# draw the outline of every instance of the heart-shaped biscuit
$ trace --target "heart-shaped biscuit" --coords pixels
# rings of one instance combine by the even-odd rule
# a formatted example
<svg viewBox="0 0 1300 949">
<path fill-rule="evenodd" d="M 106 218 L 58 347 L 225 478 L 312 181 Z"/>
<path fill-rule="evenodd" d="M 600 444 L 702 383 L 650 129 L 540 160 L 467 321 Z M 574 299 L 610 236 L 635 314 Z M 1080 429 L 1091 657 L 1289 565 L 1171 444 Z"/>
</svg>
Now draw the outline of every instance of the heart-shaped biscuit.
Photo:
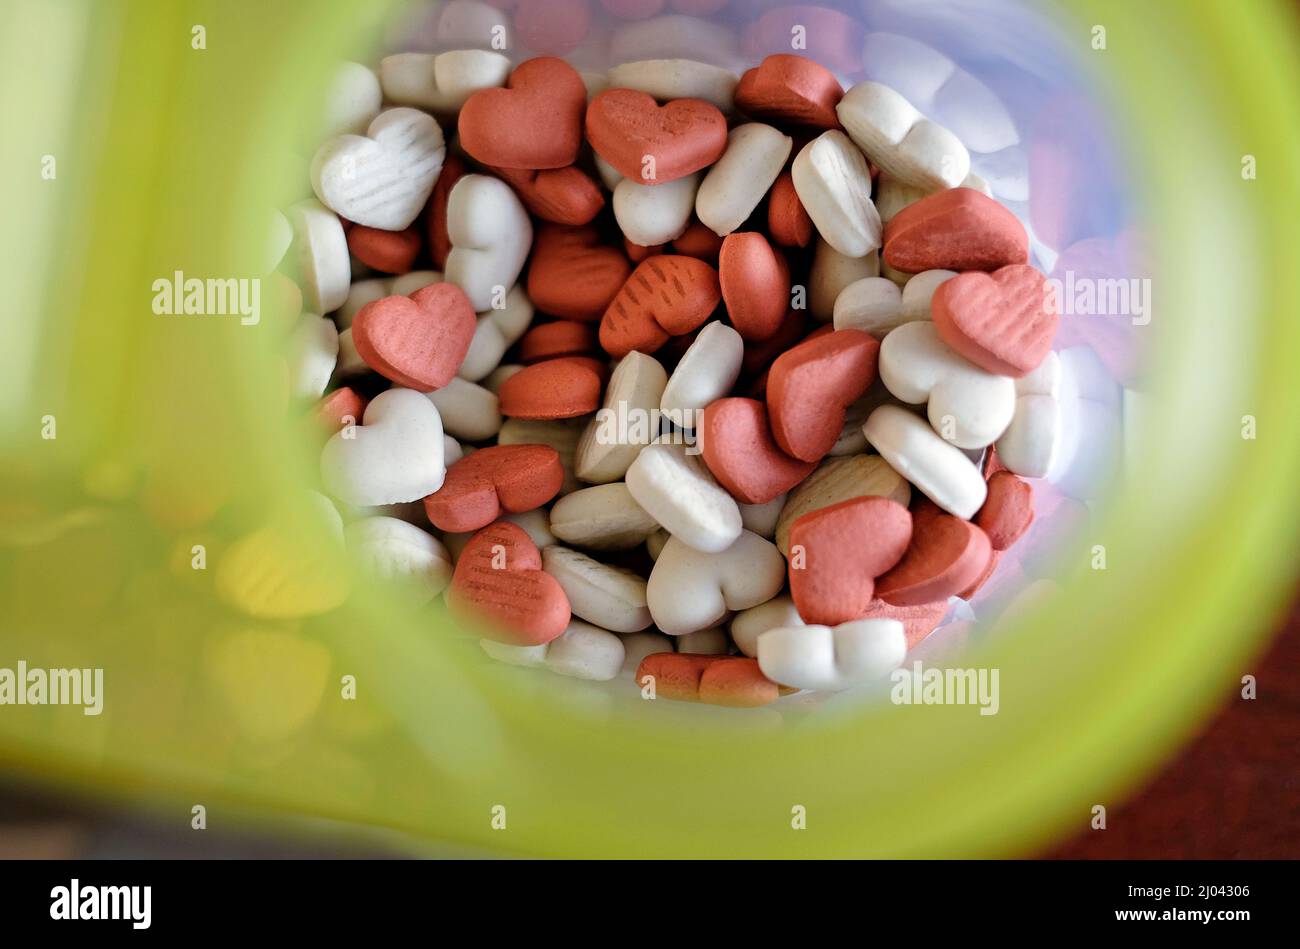
<svg viewBox="0 0 1300 949">
<path fill-rule="evenodd" d="M 583 117 L 587 96 L 585 85 L 577 71 L 560 58 L 539 57 L 522 62 L 510 75 L 505 88 L 482 89 L 470 96 L 460 111 L 458 125 L 460 144 L 468 154 L 483 164 L 510 169 L 554 169 L 574 164 L 581 146 Z"/>
<path fill-rule="evenodd" d="M 943 601 L 973 586 L 985 571 L 992 551 L 988 536 L 976 525 L 942 511 L 932 503 L 923 503 L 915 512 L 912 540 L 901 560 L 877 581 L 876 591 L 881 599 L 894 605 L 907 606 Z"/>
<path fill-rule="evenodd" d="M 931 304 L 932 319 L 937 330 L 948 346 L 971 362 L 992 373 L 1020 378 L 1037 368 L 1050 351 L 1059 322 L 1046 279 L 1037 269 L 1027 264 L 1004 266 L 992 273 L 967 272 L 942 283 L 935 292 Z"/>
<path fill-rule="evenodd" d="M 750 116 L 783 125 L 792 125 L 823 129 L 839 128 L 835 107 L 843 95 L 842 87 L 832 72 L 813 60 L 793 54 L 775 54 L 766 57 L 760 65 L 745 71 L 735 91 L 735 101 L 738 109 Z"/>
<path fill-rule="evenodd" d="M 599 232 L 593 227 L 564 227 L 551 225 L 539 229 L 534 243 L 527 280 L 528 293 L 534 304 L 542 312 L 574 320 L 598 321 L 631 274 L 631 266 L 623 253 L 602 243 Z"/>
<path fill-rule="evenodd" d="M 647 587 L 647 603 L 656 626 L 669 636 L 680 636 L 715 626 L 731 611 L 746 610 L 770 600 L 780 592 L 785 576 L 785 560 L 771 543 L 749 531 L 741 531 L 735 541 L 724 549 L 707 552 L 691 547 L 679 535 L 670 536 L 656 559 Z"/>
<path fill-rule="evenodd" d="M 657 653 L 642 659 L 635 673 L 635 681 L 643 688 L 652 681 L 656 699 L 696 702 L 732 707 L 752 708 L 768 704 L 787 692 L 763 675 L 756 660 L 744 657 Z"/>
<path fill-rule="evenodd" d="M 421 249 L 421 238 L 418 230 L 413 227 L 398 231 L 389 231 L 357 224 L 347 230 L 347 243 L 352 256 L 367 266 L 382 273 L 393 274 L 404 274 L 410 271 Z"/>
<path fill-rule="evenodd" d="M 790 533 L 789 579 L 791 594 L 801 617 L 807 623 L 831 626 L 863 617 L 876 593 L 876 579 L 891 570 L 905 554 L 913 535 L 912 518 L 907 509 L 887 498 L 873 496 L 856 498 L 806 514 L 795 522 Z"/>
<path fill-rule="evenodd" d="M 586 109 L 586 137 L 597 153 L 627 179 L 646 185 L 661 184 L 678 179 L 711 165 L 722 155 L 727 143 L 727 122 L 721 111 L 710 103 L 697 99 L 677 99 L 660 106 L 650 94 L 627 89 L 609 89 L 593 98 Z"/>
<path fill-rule="evenodd" d="M 427 397 L 411 389 L 393 388 L 380 393 L 367 405 L 362 426 L 345 428 L 332 436 L 323 448 L 320 460 L 321 481 L 333 496 L 348 504 L 364 507 L 410 502 L 429 495 L 441 486 L 445 475 L 443 426 L 438 410 Z"/>
<path fill-rule="evenodd" d="M 447 207 L 447 232 L 452 246 L 446 257 L 445 276 L 447 281 L 461 287 L 478 313 L 492 308 L 500 293 L 514 286 L 530 250 L 533 234 L 531 220 L 525 208 L 509 185 L 494 177 L 467 173 L 449 192 Z"/>
<path fill-rule="evenodd" d="M 722 297 L 717 271 L 704 262 L 693 257 L 660 255 L 648 258 L 638 265 L 604 313 L 600 328 L 600 343 L 610 355 L 619 358 L 634 350 L 649 354 L 663 346 L 671 336 L 683 335 L 696 329 L 706 321 Z"/>
<path fill-rule="evenodd" d="M 944 600 L 912 606 L 896 606 L 876 597 L 861 618 L 866 619 L 893 619 L 903 624 L 907 647 L 909 650 L 923 640 L 938 627 L 948 611 L 948 602 Z"/>
<path fill-rule="evenodd" d="M 352 339 L 358 353 L 368 366 L 400 385 L 425 392 L 444 387 L 454 378 L 465 357 L 477 326 L 474 309 L 462 291 L 452 283 L 437 283 L 418 290 L 409 297 L 389 296 L 369 303 L 358 312 L 352 324 Z"/>
<path fill-rule="evenodd" d="M 495 173 L 512 186 L 528 210 L 542 220 L 572 226 L 589 224 L 605 205 L 605 199 L 595 181 L 585 172 L 574 165 L 556 169 L 530 170 L 491 168 Z"/>
<path fill-rule="evenodd" d="M 311 167 L 312 186 L 319 200 L 347 221 L 395 232 L 407 228 L 424 208 L 441 170 L 446 151 L 442 131 L 432 116 L 418 110 L 398 107 L 381 112 L 370 125 L 365 136 L 345 134 L 326 142 L 315 154 Z"/>
<path fill-rule="evenodd" d="M 555 358 L 570 356 L 587 356 L 594 357 L 600 354 L 596 328 L 593 324 L 570 320 L 558 320 L 535 325 L 519 340 L 518 359 L 525 364 L 531 364 Z"/>
<path fill-rule="evenodd" d="M 784 493 L 803 480 L 814 469 L 815 463 L 801 461 L 786 454 L 778 447 L 769 430 L 766 408 L 760 401 L 743 398 L 723 398 L 713 402 L 705 409 L 699 438 L 703 459 L 716 479 L 738 501 L 745 504 L 764 504 Z"/>
<path fill-rule="evenodd" d="M 1016 393 L 1014 381 L 1007 376 L 990 373 L 954 353 L 940 338 L 934 323 L 920 319 L 898 327 L 886 335 L 880 349 L 879 368 L 881 380 L 893 396 L 909 404 L 926 404 L 931 426 L 948 442 L 962 449 L 983 448 L 1001 436 L 1011 421 L 1015 410 Z"/>
<path fill-rule="evenodd" d="M 458 558 L 448 594 L 448 605 L 457 613 L 484 626 L 480 631 L 486 638 L 513 645 L 532 646 L 548 643 L 562 634 L 570 621 L 571 612 L 567 598 L 557 581 L 543 571 L 540 551 L 523 529 L 508 521 L 498 521 L 486 527 L 469 540 Z"/>
<path fill-rule="evenodd" d="M 988 478 L 988 495 L 983 506 L 974 518 L 974 523 L 986 533 L 994 552 L 1008 549 L 1028 530 L 1034 519 L 1033 488 L 1028 482 L 1004 469 L 995 471 Z"/>
<path fill-rule="evenodd" d="M 461 533 L 477 530 L 491 523 L 504 513 L 518 513 L 535 509 L 551 500 L 560 489 L 565 474 L 557 450 L 546 445 L 499 445 L 481 449 L 466 456 L 451 466 L 441 488 L 424 499 L 425 512 L 432 524 L 442 530 Z"/>
<path fill-rule="evenodd" d="M 928 270 L 943 269 L 958 271 L 993 271 L 1005 266 L 1028 263 L 1028 235 L 1014 214 L 996 201 L 971 188 L 960 187 L 934 193 L 903 209 L 893 216 L 885 228 L 883 258 L 886 265 L 905 273 L 917 273 Z"/>
<path fill-rule="evenodd" d="M 780 355 L 771 366 L 766 387 L 766 397 L 773 435 L 782 450 L 800 460 L 811 462 L 819 461 L 833 447 L 841 432 L 847 407 L 864 394 L 875 378 L 879 343 L 866 332 L 848 329 L 821 334 L 809 339 Z"/>
</svg>

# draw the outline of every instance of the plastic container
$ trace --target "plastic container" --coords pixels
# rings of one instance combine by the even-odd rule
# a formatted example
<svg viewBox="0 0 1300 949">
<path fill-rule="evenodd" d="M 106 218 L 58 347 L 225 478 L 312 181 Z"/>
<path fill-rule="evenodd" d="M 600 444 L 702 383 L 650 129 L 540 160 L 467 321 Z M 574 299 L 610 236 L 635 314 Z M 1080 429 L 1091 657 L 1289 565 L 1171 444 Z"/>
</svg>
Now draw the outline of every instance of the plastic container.
<svg viewBox="0 0 1300 949">
<path fill-rule="evenodd" d="M 1134 396 L 1124 478 L 1087 477 L 1091 516 L 1084 532 L 1057 543 L 1056 585 L 956 652 L 960 665 L 999 670 L 999 713 L 963 706 L 902 707 L 877 696 L 809 705 L 795 699 L 752 714 L 639 701 L 629 680 L 622 692 L 493 665 L 434 612 L 413 615 L 391 600 L 359 593 L 341 610 L 303 621 L 247 620 L 213 597 L 213 574 L 238 537 L 297 508 L 313 479 L 314 453 L 284 412 L 276 321 L 154 314 L 153 281 L 172 276 L 258 276 L 265 209 L 307 196 L 308 116 L 335 61 L 375 62 L 386 44 L 430 47 L 428 16 L 397 20 L 381 5 L 49 4 L 19 1 L 6 44 L 6 112 L 16 119 L 6 205 L 17 212 L 4 257 L 11 297 L 0 413 L 5 449 L 0 567 L 4 654 L 35 665 L 104 669 L 104 714 L 63 707 L 10 709 L 0 716 L 0 759 L 11 774 L 99 796 L 148 803 L 182 826 L 198 803 L 211 815 L 302 816 L 397 830 L 420 851 L 456 846 L 512 854 L 948 856 L 1026 854 L 1056 834 L 1087 827 L 1094 804 L 1112 806 L 1246 676 L 1294 573 L 1298 447 L 1293 358 L 1299 341 L 1286 280 L 1297 235 L 1297 36 L 1294 10 L 1281 4 L 1093 4 L 1087 23 L 1068 7 L 994 3 L 726 4 L 721 11 L 640 48 L 623 34 L 572 55 L 586 69 L 624 55 L 730 55 L 740 68 L 781 47 L 793 26 L 808 25 L 808 50 L 852 80 L 886 70 L 879 33 L 909 36 L 968 73 L 932 110 L 955 126 L 990 109 L 974 79 L 1001 100 L 1030 174 L 1025 202 L 1013 150 L 978 159 L 1032 226 L 1040 266 L 1151 280 L 1151 319 L 1076 321 L 1065 342 L 1091 344 Z M 879 57 L 862 72 L 852 59 L 871 33 Z M 306 540 L 284 562 L 301 565 L 314 552 Z"/>
</svg>

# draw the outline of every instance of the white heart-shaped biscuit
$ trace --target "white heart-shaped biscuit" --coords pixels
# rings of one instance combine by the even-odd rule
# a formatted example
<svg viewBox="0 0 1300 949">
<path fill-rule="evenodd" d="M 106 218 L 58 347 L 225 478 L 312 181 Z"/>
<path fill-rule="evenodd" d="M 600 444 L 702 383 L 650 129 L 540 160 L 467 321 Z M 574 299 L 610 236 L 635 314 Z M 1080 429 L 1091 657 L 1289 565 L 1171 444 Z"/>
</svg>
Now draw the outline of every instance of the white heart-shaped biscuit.
<svg viewBox="0 0 1300 949">
<path fill-rule="evenodd" d="M 864 619 L 846 622 L 833 628 L 821 625 L 798 625 L 775 628 L 762 633 L 757 639 L 757 656 L 760 668 L 769 679 L 786 686 L 819 691 L 840 691 L 877 680 L 887 675 L 900 665 L 906 656 L 907 646 L 903 623 L 893 619 Z"/>
<path fill-rule="evenodd" d="M 523 334 L 532 322 L 534 307 L 521 286 L 516 285 L 506 296 L 500 309 L 494 308 L 479 314 L 475 332 L 458 373 L 461 378 L 477 383 L 490 374 L 498 367 L 504 354 Z"/>
<path fill-rule="evenodd" d="M 679 361 L 664 389 L 660 404 L 661 411 L 675 424 L 685 429 L 694 430 L 704 409 L 711 403 L 729 394 L 740 374 L 744 353 L 744 340 L 734 328 L 719 321 L 711 321 L 704 326 Z"/>
<path fill-rule="evenodd" d="M 824 323 L 833 320 L 834 307 L 840 293 L 855 281 L 880 275 L 881 271 L 879 252 L 873 251 L 861 257 L 850 257 L 840 253 L 819 237 L 815 241 L 813 260 L 808 279 L 808 293 L 807 306 L 814 318 Z"/>
<path fill-rule="evenodd" d="M 837 330 L 851 328 L 869 332 L 878 339 L 882 339 L 892 330 L 905 323 L 931 319 L 931 305 L 933 294 L 939 285 L 957 274 L 949 270 L 931 270 L 916 274 L 901 288 L 890 279 L 883 277 L 869 277 L 855 282 L 844 288 L 836 299 L 834 310 L 834 325 Z"/>
<path fill-rule="evenodd" d="M 792 178 L 797 195 L 822 238 L 839 253 L 852 258 L 861 258 L 882 246 L 882 226 L 879 214 L 871 200 L 871 180 L 866 158 L 843 131 L 829 130 L 802 148 L 792 164 Z"/>
<path fill-rule="evenodd" d="M 556 544 L 542 550 L 543 569 L 557 581 L 567 596 L 573 615 L 615 632 L 630 633 L 646 629 L 652 621 L 646 602 L 646 581 L 632 571 L 602 563 L 580 552 Z"/>
<path fill-rule="evenodd" d="M 704 552 L 689 546 L 676 536 L 669 538 L 655 562 L 647 587 L 647 602 L 655 625 L 669 636 L 678 636 L 715 626 L 724 619 L 728 611 L 746 610 L 770 600 L 780 592 L 786 578 L 786 562 L 774 545 L 750 532 L 744 530 L 730 546 L 719 552 Z"/>
<path fill-rule="evenodd" d="M 437 113 L 456 113 L 474 92 L 484 89 L 504 86 L 511 68 L 510 59 L 499 52 L 469 49 L 434 53 L 408 52 L 391 55 L 381 60 L 379 74 L 385 98 L 396 105 L 413 106 Z"/>
<path fill-rule="evenodd" d="M 500 179 L 476 174 L 468 174 L 459 179 L 450 191 L 447 208 L 447 227 L 451 245 L 445 267 L 446 279 L 462 289 L 478 313 L 492 308 L 494 298 L 514 286 L 531 247 L 533 232 L 529 216 L 513 190 Z"/>
<path fill-rule="evenodd" d="M 556 674 L 587 680 L 602 681 L 613 679 L 623 670 L 625 663 L 624 639 L 606 630 L 575 619 L 559 637 L 545 644 L 534 646 L 516 646 L 483 639 L 479 644 L 486 654 L 501 662 L 522 667 L 541 668 Z"/>
<path fill-rule="evenodd" d="M 1051 352 L 1034 371 L 1015 381 L 1017 395 L 1013 419 L 996 444 L 999 461 L 1015 474 L 1031 478 L 1046 478 L 1057 466 L 1058 459 L 1063 455 L 1064 421 L 1061 406 L 1061 362 L 1057 352 Z"/>
<path fill-rule="evenodd" d="M 868 441 L 901 476 L 946 511 L 964 519 L 971 519 L 985 502 L 988 488 L 978 468 L 959 448 L 941 438 L 927 422 L 906 409 L 895 405 L 884 405 L 875 409 L 864 424 L 863 431 Z"/>
<path fill-rule="evenodd" d="M 931 321 L 919 321 L 904 324 L 888 334 L 881 345 L 879 356 L 880 379 L 894 396 L 909 404 L 927 403 L 927 414 L 934 429 L 958 448 L 981 448 L 991 444 L 1007 430 L 1015 411 L 1016 391 L 1015 381 L 1009 377 L 992 374 L 967 361 L 947 347 Z"/>
<path fill-rule="evenodd" d="M 634 244 L 645 247 L 664 244 L 681 236 L 689 225 L 701 177 L 698 172 L 662 184 L 650 185 L 641 183 L 629 178 L 622 178 L 613 190 L 613 207 L 616 220 L 625 237 Z"/>
<path fill-rule="evenodd" d="M 322 450 L 320 468 L 323 483 L 331 494 L 345 503 L 358 506 L 375 506 L 413 501 L 440 489 L 445 476 L 443 427 L 438 411 L 424 394 L 406 388 L 394 388 L 380 393 L 367 405 L 362 425 L 345 428 L 331 437 Z"/>
<path fill-rule="evenodd" d="M 348 297 L 351 277 L 351 262 L 345 233 L 337 215 L 316 200 L 308 199 L 292 205 L 285 213 L 292 228 L 299 282 L 306 307 L 311 313 L 328 313 L 342 306 Z"/>
<path fill-rule="evenodd" d="M 878 167 L 903 183 L 932 191 L 959 186 L 970 170 L 970 156 L 960 139 L 949 130 L 927 119 L 906 99 L 892 88 L 877 82 L 864 81 L 851 88 L 836 105 L 836 113 L 849 136 Z"/>
<path fill-rule="evenodd" d="M 757 657 L 757 644 L 759 636 L 771 629 L 805 625 L 789 595 L 781 595 L 761 604 L 739 612 L 731 619 L 730 634 L 733 641 L 743 654 L 752 658 Z"/>
<path fill-rule="evenodd" d="M 720 552 L 731 546 L 742 533 L 742 518 L 736 502 L 727 491 L 720 486 L 698 454 L 692 454 L 685 445 L 672 443 L 671 436 L 666 436 L 643 448 L 626 473 L 626 483 L 637 503 L 664 528 L 683 543 L 700 551 Z"/>
<path fill-rule="evenodd" d="M 639 545 L 658 529 L 658 523 L 637 504 L 624 482 L 616 482 L 577 490 L 556 501 L 550 513 L 550 527 L 555 536 L 566 543 L 594 550 L 627 550 Z"/>
<path fill-rule="evenodd" d="M 575 460 L 577 478 L 589 483 L 601 484 L 621 480 L 641 450 L 658 436 L 659 428 L 657 414 L 668 377 L 662 366 L 654 357 L 633 351 L 621 360 L 610 377 L 603 405 L 581 436 Z"/>
<path fill-rule="evenodd" d="M 427 400 L 436 407 L 446 431 L 454 437 L 468 441 L 482 441 L 496 436 L 502 427 L 503 419 L 500 413 L 498 396 L 483 386 L 456 376 L 448 385 L 426 394 Z"/>
<path fill-rule="evenodd" d="M 418 110 L 400 107 L 384 111 L 372 121 L 365 136 L 345 134 L 326 142 L 315 154 L 311 168 L 312 187 L 321 202 L 346 219 L 362 225 L 393 231 L 405 230 L 423 209 L 440 173 L 446 153 L 442 130 L 432 116 Z"/>
<path fill-rule="evenodd" d="M 449 585 L 452 574 L 452 560 L 441 541 L 418 527 L 398 518 L 386 516 L 373 516 L 359 519 L 348 524 L 344 532 L 348 550 L 357 559 L 364 574 L 375 580 L 398 583 L 404 590 L 409 591 L 414 603 L 419 604 L 430 602 Z"/>
</svg>

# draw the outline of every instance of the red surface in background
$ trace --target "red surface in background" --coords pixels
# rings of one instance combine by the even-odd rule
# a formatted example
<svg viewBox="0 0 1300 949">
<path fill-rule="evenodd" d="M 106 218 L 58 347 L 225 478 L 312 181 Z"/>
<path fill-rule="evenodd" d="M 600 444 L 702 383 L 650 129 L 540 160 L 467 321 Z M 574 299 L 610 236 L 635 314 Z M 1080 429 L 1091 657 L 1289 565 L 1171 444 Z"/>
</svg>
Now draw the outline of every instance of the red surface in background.
<svg viewBox="0 0 1300 949">
<path fill-rule="evenodd" d="M 1242 673 L 1256 675 L 1257 699 L 1244 701 L 1237 692 L 1225 698 L 1223 709 L 1195 742 L 1184 751 L 1129 802 L 1109 810 L 1105 831 L 1085 829 L 1076 837 L 1043 853 L 1042 857 L 1076 859 L 1189 859 L 1300 858 L 1300 602 L 1296 603 L 1279 636 L 1256 662 L 1247 664 Z"/>
</svg>

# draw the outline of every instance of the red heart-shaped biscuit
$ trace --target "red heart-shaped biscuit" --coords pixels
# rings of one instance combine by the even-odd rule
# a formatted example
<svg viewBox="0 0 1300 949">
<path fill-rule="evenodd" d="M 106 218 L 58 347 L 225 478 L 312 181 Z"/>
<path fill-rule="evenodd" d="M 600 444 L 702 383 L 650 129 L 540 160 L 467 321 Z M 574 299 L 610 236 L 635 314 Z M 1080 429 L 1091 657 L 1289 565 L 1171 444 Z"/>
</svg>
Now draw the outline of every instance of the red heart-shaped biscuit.
<svg viewBox="0 0 1300 949">
<path fill-rule="evenodd" d="M 840 128 L 835 108 L 844 94 L 841 85 L 832 72 L 813 60 L 795 54 L 775 54 L 766 57 L 760 65 L 745 71 L 735 91 L 735 104 L 739 110 L 754 118 L 780 125 L 806 126 L 821 129 Z"/>
<path fill-rule="evenodd" d="M 1046 279 L 1038 270 L 1026 263 L 1001 267 L 992 273 L 966 272 L 942 283 L 933 294 L 931 309 L 935 329 L 952 350 L 991 373 L 1019 378 L 1034 370 L 1050 352 L 1059 322 Z"/>
<path fill-rule="evenodd" d="M 923 502 L 913 514 L 914 527 L 911 542 L 901 560 L 878 580 L 875 590 L 880 598 L 893 605 L 908 606 L 943 601 L 972 587 L 986 571 L 992 550 L 988 536 L 976 525 L 942 511 L 930 502 Z"/>
<path fill-rule="evenodd" d="M 727 122 L 721 111 L 711 103 L 698 99 L 675 99 L 661 106 L 648 93 L 618 88 L 604 91 L 590 101 L 586 115 L 586 136 L 596 152 L 626 178 L 647 185 L 661 184 L 681 178 L 712 164 L 720 158 L 727 145 Z"/>
<path fill-rule="evenodd" d="M 528 295 L 539 311 L 569 319 L 598 321 L 625 283 L 632 269 L 626 257 L 616 248 L 603 245 L 598 231 L 593 227 L 544 226 L 538 231 L 533 248 L 527 282 Z"/>
<path fill-rule="evenodd" d="M 789 535 L 790 547 L 789 578 L 792 598 L 801 617 L 809 624 L 835 625 L 862 617 L 871 604 L 877 587 L 876 578 L 888 572 L 903 556 L 913 536 L 912 517 L 905 507 L 883 496 L 858 497 L 805 514 L 794 522 Z"/>
<path fill-rule="evenodd" d="M 560 489 L 565 475 L 557 451 L 545 445 L 522 444 L 486 447 L 465 456 L 448 468 L 442 488 L 424 499 L 425 512 L 431 523 L 443 531 L 468 532 L 484 527 L 505 513 L 517 513 L 532 510 L 550 501 Z"/>
<path fill-rule="evenodd" d="M 772 430 L 777 443 L 786 453 L 804 461 L 818 461 L 833 447 L 841 432 L 846 408 L 864 394 L 875 378 L 879 342 L 868 333 L 852 328 L 814 335 L 781 355 L 772 364 L 766 384 L 766 397 Z"/>
<path fill-rule="evenodd" d="M 634 244 L 624 236 L 623 241 L 624 254 L 635 264 L 650 257 L 659 255 L 664 252 L 664 244 L 647 246 Z"/>
<path fill-rule="evenodd" d="M 427 235 L 431 259 L 435 268 L 441 270 L 445 268 L 446 259 L 451 249 L 451 243 L 447 227 L 447 208 L 450 191 L 463 175 L 467 173 L 465 162 L 456 154 L 448 154 L 445 160 L 429 200 L 426 217 Z"/>
<path fill-rule="evenodd" d="M 604 313 L 600 328 L 600 343 L 610 355 L 619 358 L 634 350 L 647 354 L 655 352 L 672 336 L 679 336 L 694 331 L 708 319 L 721 299 L 718 273 L 709 264 L 692 257 L 673 255 L 659 255 L 647 259 L 638 265 Z"/>
<path fill-rule="evenodd" d="M 603 380 L 601 372 L 592 364 L 596 361 L 577 357 L 562 357 L 530 365 L 510 376 L 498 390 L 499 407 L 502 415 L 515 418 L 545 420 L 577 417 L 595 411 L 600 403 Z"/>
<path fill-rule="evenodd" d="M 575 165 L 557 169 L 533 170 L 510 169 L 497 167 L 490 169 L 512 187 L 529 212 L 546 221 L 573 226 L 589 224 L 605 204 L 604 197 L 595 181 Z"/>
<path fill-rule="evenodd" d="M 885 226 L 883 259 L 890 266 L 907 274 L 936 269 L 992 271 L 1012 264 L 1026 264 L 1029 258 L 1028 236 L 1016 216 L 996 201 L 973 189 L 955 188 L 928 195 L 897 213 Z"/>
<path fill-rule="evenodd" d="M 936 629 L 948 611 L 948 602 L 944 601 L 910 606 L 896 606 L 876 597 L 870 604 L 862 619 L 894 619 L 903 624 L 907 648 L 911 649 Z"/>
<path fill-rule="evenodd" d="M 521 362 L 528 364 L 566 356 L 595 356 L 600 352 L 596 327 L 589 323 L 570 320 L 561 320 L 548 323 L 534 325 L 519 341 L 518 357 Z"/>
<path fill-rule="evenodd" d="M 733 707 L 756 707 L 768 704 L 789 691 L 768 679 L 762 674 L 756 659 L 746 657 L 668 653 L 658 653 L 645 657 L 636 669 L 635 678 L 638 685 L 644 687 L 647 675 L 653 680 L 656 699 L 696 702 Z"/>
<path fill-rule="evenodd" d="M 542 559 L 538 548 L 521 528 L 509 521 L 499 521 L 486 527 L 469 540 L 457 561 L 448 593 L 448 602 L 454 613 L 483 625 L 478 631 L 488 638 L 511 645 L 528 646 L 545 644 L 562 634 L 570 622 L 571 612 L 567 597 L 557 581 L 542 570 Z"/>
<path fill-rule="evenodd" d="M 315 406 L 312 415 L 319 430 L 329 437 L 335 434 L 346 424 L 358 424 L 363 417 L 368 401 L 349 387 L 344 386 L 328 393 Z"/>
<path fill-rule="evenodd" d="M 733 326 L 745 341 L 763 341 L 776 333 L 790 301 L 791 284 L 788 264 L 783 254 L 774 250 L 763 235 L 757 232 L 735 232 L 724 238 L 719 254 L 718 269 L 722 298 Z"/>
<path fill-rule="evenodd" d="M 813 470 L 815 463 L 801 461 L 783 453 L 772 438 L 764 404 L 748 398 L 721 398 L 706 407 L 698 435 L 701 453 L 706 465 L 721 485 L 738 501 L 745 504 L 765 504 L 804 480 Z"/>
<path fill-rule="evenodd" d="M 401 231 L 391 231 L 360 225 L 355 225 L 347 231 L 347 242 L 350 253 L 359 261 L 372 269 L 389 274 L 404 274 L 410 272 L 421 248 L 421 240 L 419 232 L 413 226 Z"/>
<path fill-rule="evenodd" d="M 770 191 L 768 207 L 768 227 L 772 240 L 779 245 L 787 247 L 805 247 L 811 242 L 813 227 L 812 222 L 795 189 L 791 172 L 787 171 L 779 176 Z"/>
<path fill-rule="evenodd" d="M 580 75 L 565 61 L 552 57 L 540 57 L 524 61 L 511 72 L 505 88 L 482 89 L 472 94 L 461 109 L 458 120 L 459 141 L 466 153 L 483 164 L 508 169 L 554 169 L 574 164 L 581 146 L 583 119 L 587 93 Z"/>
<path fill-rule="evenodd" d="M 426 392 L 445 386 L 454 378 L 465 357 L 477 325 L 475 311 L 462 290 L 451 283 L 436 283 L 418 290 L 409 297 L 391 296 L 366 304 L 355 316 L 352 326 L 352 337 L 357 352 L 368 366 L 399 385 Z"/>
<path fill-rule="evenodd" d="M 985 502 L 972 521 L 986 533 L 994 552 L 1009 549 L 1030 527 L 1034 518 L 1033 488 L 1029 483 L 1006 470 L 998 470 L 987 479 L 988 490 Z"/>
</svg>

